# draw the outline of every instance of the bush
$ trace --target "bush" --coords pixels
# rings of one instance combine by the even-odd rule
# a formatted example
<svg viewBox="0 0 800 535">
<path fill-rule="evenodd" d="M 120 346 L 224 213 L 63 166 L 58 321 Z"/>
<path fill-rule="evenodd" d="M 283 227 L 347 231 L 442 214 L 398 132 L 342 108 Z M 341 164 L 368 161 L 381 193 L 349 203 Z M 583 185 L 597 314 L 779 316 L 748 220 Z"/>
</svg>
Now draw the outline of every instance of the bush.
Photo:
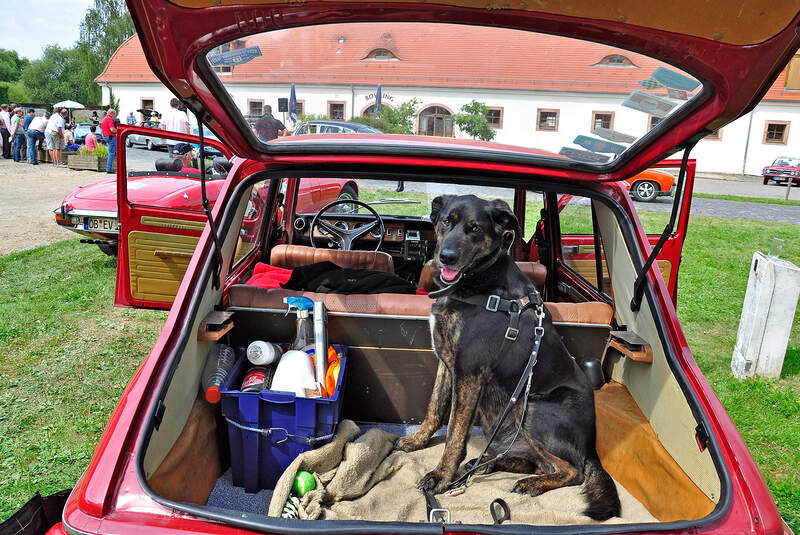
<svg viewBox="0 0 800 535">
<path fill-rule="evenodd" d="M 78 155 L 86 156 L 108 157 L 108 150 L 107 146 L 99 143 L 95 151 L 91 151 L 86 148 L 84 144 L 78 151 Z"/>
</svg>

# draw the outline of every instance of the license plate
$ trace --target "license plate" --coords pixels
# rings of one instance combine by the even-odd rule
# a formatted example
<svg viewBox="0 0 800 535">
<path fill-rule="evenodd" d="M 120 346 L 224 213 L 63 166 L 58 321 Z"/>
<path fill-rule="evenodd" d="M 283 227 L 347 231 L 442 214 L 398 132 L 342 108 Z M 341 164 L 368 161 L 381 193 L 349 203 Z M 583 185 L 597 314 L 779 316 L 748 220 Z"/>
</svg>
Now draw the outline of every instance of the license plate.
<svg viewBox="0 0 800 535">
<path fill-rule="evenodd" d="M 120 229 L 119 221 L 117 219 L 113 219 L 90 217 L 84 217 L 84 230 L 90 231 L 107 232 L 114 232 L 118 233 Z"/>
</svg>

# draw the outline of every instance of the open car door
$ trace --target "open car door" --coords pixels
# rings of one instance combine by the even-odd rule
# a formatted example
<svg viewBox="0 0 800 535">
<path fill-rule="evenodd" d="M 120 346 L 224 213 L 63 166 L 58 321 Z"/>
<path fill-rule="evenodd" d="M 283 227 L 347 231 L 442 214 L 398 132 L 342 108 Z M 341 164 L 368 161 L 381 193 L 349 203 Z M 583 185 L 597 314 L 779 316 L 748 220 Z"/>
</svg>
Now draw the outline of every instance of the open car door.
<svg viewBox="0 0 800 535">
<path fill-rule="evenodd" d="M 608 269 L 601 251 L 601 262 L 596 262 L 594 224 L 587 199 L 563 195 L 559 201 L 559 212 L 564 215 L 577 216 L 569 212 L 582 212 L 582 217 L 560 217 L 562 252 L 560 262 L 564 277 L 572 282 L 560 285 L 559 292 L 576 298 L 576 289 L 588 283 L 596 290 L 613 298 L 608 275 Z M 651 202 L 637 202 L 637 213 L 647 234 L 650 245 L 654 247 L 669 220 L 675 196 L 675 185 L 681 164 L 680 160 L 673 159 L 660 161 L 649 169 L 625 181 L 633 194 L 638 186 L 642 192 L 655 187 Z M 685 181 L 674 231 L 667 239 L 655 261 L 665 281 L 673 302 L 677 307 L 677 283 L 682 251 L 687 232 L 696 167 L 696 160 L 688 159 Z M 602 269 L 602 280 L 598 281 L 598 273 Z M 669 187 L 670 177 L 673 183 Z"/>
<path fill-rule="evenodd" d="M 125 127 L 117 137 L 118 150 L 117 176 L 118 215 L 120 223 L 115 301 L 116 306 L 169 309 L 171 305 L 207 220 L 202 204 L 199 156 L 199 139 L 195 136 L 140 127 Z M 213 139 L 206 139 L 206 192 L 212 207 L 226 181 L 231 151 L 221 143 Z M 150 146 L 166 148 L 166 152 L 141 149 L 127 141 L 129 135 L 138 135 L 152 140 Z"/>
</svg>

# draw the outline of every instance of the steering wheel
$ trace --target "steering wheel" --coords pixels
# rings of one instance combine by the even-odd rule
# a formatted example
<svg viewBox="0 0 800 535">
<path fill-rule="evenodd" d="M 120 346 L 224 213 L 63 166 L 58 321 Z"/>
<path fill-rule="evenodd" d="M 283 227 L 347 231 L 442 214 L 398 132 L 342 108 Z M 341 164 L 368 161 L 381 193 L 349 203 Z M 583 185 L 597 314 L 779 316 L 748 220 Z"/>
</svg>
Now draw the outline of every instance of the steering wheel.
<svg viewBox="0 0 800 535">
<path fill-rule="evenodd" d="M 318 226 L 325 230 L 337 245 L 339 249 L 346 250 L 352 250 L 353 242 L 378 227 L 380 228 L 380 236 L 375 251 L 379 251 L 382 244 L 385 231 L 383 220 L 377 212 L 370 206 L 364 202 L 352 199 L 339 199 L 324 206 L 317 212 L 312 220 L 310 227 L 310 239 L 312 247 L 316 248 L 314 237 L 314 229 Z M 375 220 L 352 230 L 340 228 L 321 218 L 322 214 L 331 208 L 342 204 L 357 205 L 366 208 L 371 214 Z"/>
</svg>

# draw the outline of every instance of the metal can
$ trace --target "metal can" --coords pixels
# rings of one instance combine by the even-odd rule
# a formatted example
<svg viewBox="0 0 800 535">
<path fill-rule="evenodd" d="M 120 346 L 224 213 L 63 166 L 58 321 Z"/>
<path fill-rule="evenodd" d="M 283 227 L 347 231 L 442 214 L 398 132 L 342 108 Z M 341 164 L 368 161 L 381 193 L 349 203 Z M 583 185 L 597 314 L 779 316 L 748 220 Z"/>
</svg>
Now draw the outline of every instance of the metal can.
<svg viewBox="0 0 800 535">
<path fill-rule="evenodd" d="M 248 371 L 243 380 L 240 390 L 243 392 L 260 392 L 260 391 L 268 388 L 268 381 L 270 376 L 269 369 L 265 366 L 254 366 Z"/>
</svg>

